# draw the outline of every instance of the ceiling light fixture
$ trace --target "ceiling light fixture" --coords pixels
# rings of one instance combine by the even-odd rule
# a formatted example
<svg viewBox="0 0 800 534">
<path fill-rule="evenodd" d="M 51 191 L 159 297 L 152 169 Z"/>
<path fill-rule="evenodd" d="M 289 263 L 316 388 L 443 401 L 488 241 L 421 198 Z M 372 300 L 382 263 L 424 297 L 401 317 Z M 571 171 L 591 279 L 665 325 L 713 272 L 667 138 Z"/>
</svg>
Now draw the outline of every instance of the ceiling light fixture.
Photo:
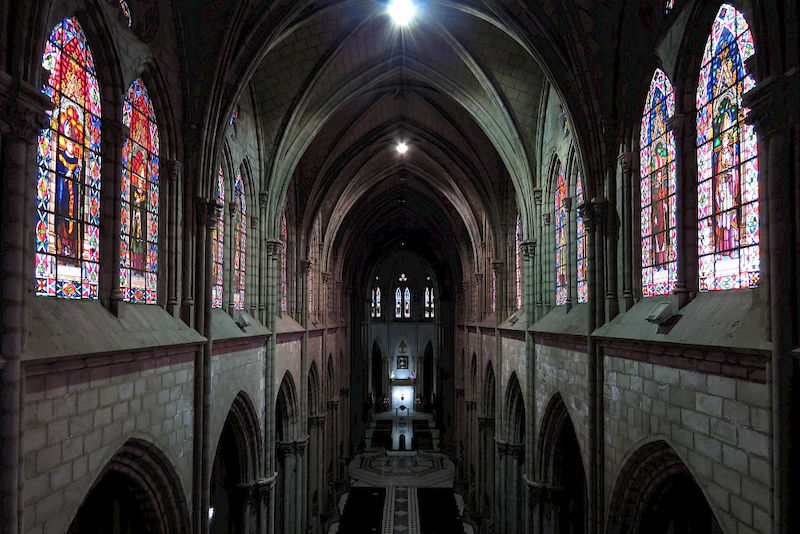
<svg viewBox="0 0 800 534">
<path fill-rule="evenodd" d="M 411 0 L 391 0 L 388 7 L 388 12 L 397 26 L 406 26 L 410 23 L 414 16 L 417 8 Z"/>
<path fill-rule="evenodd" d="M 408 150 L 409 148 L 407 144 L 403 142 L 401 142 L 396 145 L 396 149 L 399 154 L 405 154 Z"/>
</svg>

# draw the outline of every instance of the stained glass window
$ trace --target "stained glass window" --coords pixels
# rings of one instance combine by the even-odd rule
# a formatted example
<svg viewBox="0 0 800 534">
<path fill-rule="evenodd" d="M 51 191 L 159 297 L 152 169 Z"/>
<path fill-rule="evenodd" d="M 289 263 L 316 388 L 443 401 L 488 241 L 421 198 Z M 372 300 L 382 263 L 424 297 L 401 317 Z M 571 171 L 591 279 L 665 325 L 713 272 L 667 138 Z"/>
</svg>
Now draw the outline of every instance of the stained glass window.
<svg viewBox="0 0 800 534">
<path fill-rule="evenodd" d="M 411 296 L 410 289 L 406 287 L 404 291 L 404 318 L 411 318 Z"/>
<path fill-rule="evenodd" d="M 48 81 L 42 90 L 50 99 L 55 109 L 48 112 L 50 126 L 41 131 L 38 140 L 37 206 L 35 272 L 35 290 L 37 295 L 77 299 L 98 299 L 100 191 L 101 184 L 100 165 L 100 96 L 92 54 L 80 25 L 75 18 L 66 18 L 53 29 L 45 46 L 42 65 L 49 73 Z"/>
<path fill-rule="evenodd" d="M 314 279 L 313 262 L 310 262 L 308 276 L 307 296 L 308 298 L 308 311 L 310 315 L 314 313 Z"/>
<path fill-rule="evenodd" d="M 640 140 L 641 218 L 641 242 L 642 292 L 644 297 L 672 293 L 677 277 L 676 225 L 676 145 L 673 131 L 667 131 L 667 122 L 674 115 L 675 101 L 672 85 L 664 72 L 658 68 L 653 75 L 646 101 L 641 125 Z"/>
<path fill-rule="evenodd" d="M 674 6 L 674 0 L 666 0 L 665 5 L 665 13 L 668 14 L 671 12 Z"/>
<path fill-rule="evenodd" d="M 132 19 L 130 10 L 128 5 L 125 0 L 119 0 L 120 8 L 127 21 L 128 28 L 132 26 Z"/>
<path fill-rule="evenodd" d="M 521 246 L 522 238 L 521 217 L 518 215 L 516 222 L 515 239 L 515 285 L 516 305 L 516 309 L 522 309 L 522 292 L 521 269 Z"/>
<path fill-rule="evenodd" d="M 375 313 L 376 295 L 375 289 L 374 288 L 371 292 L 370 311 L 370 317 L 374 318 L 375 317 Z"/>
<path fill-rule="evenodd" d="M 222 308 L 223 284 L 223 280 L 224 272 L 223 268 L 224 252 L 224 235 L 225 231 L 224 222 L 225 190 L 223 168 L 219 168 L 216 195 L 216 204 L 224 209 L 218 210 L 218 221 L 216 226 L 212 230 L 212 262 L 213 267 L 212 280 L 212 308 Z"/>
<path fill-rule="evenodd" d="M 288 309 L 288 272 L 287 268 L 288 262 L 287 256 L 288 250 L 288 232 L 286 216 L 285 213 L 282 218 L 281 226 L 282 246 L 282 293 L 281 310 L 285 313 Z"/>
<path fill-rule="evenodd" d="M 702 63 L 697 93 L 698 197 L 698 230 L 699 286 L 701 291 L 723 290 L 758 287 L 760 264 L 759 241 L 759 204 L 757 138 L 753 126 L 744 123 L 749 110 L 742 106 L 742 95 L 756 84 L 746 71 L 744 61 L 754 54 L 753 38 L 743 15 L 730 5 L 724 3 L 720 8 L 707 41 Z"/>
<path fill-rule="evenodd" d="M 568 268 L 567 247 L 567 210 L 565 205 L 565 201 L 567 197 L 567 187 L 565 174 L 563 166 L 559 164 L 558 173 L 556 180 L 556 186 L 554 206 L 555 222 L 555 259 L 556 281 L 556 305 L 562 305 L 566 304 L 568 296 L 568 279 L 567 272 Z"/>
<path fill-rule="evenodd" d="M 233 249 L 233 267 L 232 271 L 233 281 L 233 309 L 244 309 L 246 282 L 246 241 L 247 225 L 246 196 L 242 176 L 240 171 L 235 179 L 233 193 L 234 208 L 233 221 L 233 234 L 234 238 Z"/>
<path fill-rule="evenodd" d="M 375 309 L 375 317 L 380 318 L 381 316 L 381 292 L 380 287 L 376 288 Z"/>
<path fill-rule="evenodd" d="M 578 303 L 588 303 L 587 261 L 586 257 L 587 249 L 587 241 L 585 224 L 582 215 L 577 217 L 576 233 L 577 263 L 577 297 Z M 578 172 L 576 179 L 576 196 L 578 205 L 583 204 L 584 200 L 582 175 Z"/>
<path fill-rule="evenodd" d="M 426 286 L 425 293 L 424 314 L 425 318 L 433 318 L 433 289 Z"/>
<path fill-rule="evenodd" d="M 240 114 L 240 109 L 238 105 L 236 105 L 231 115 L 230 115 L 228 123 L 232 126 L 235 126 L 239 118 Z"/>
<path fill-rule="evenodd" d="M 397 318 L 402 318 L 402 293 L 400 288 L 396 288 L 396 292 L 395 301 L 396 299 L 395 316 Z"/>
<path fill-rule="evenodd" d="M 137 303 L 155 303 L 157 294 L 159 211 L 159 135 L 152 104 L 142 80 L 137 78 L 131 85 L 126 96 L 123 109 L 123 124 L 129 128 L 129 134 L 123 143 L 122 162 L 121 212 L 120 284 L 124 300 Z"/>
</svg>

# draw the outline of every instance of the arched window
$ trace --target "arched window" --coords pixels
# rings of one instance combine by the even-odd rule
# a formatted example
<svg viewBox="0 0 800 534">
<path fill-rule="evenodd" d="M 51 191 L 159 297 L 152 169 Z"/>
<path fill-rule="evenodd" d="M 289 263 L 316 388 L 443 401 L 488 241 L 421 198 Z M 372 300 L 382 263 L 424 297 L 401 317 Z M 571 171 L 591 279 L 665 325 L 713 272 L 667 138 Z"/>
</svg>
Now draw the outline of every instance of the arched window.
<svg viewBox="0 0 800 534">
<path fill-rule="evenodd" d="M 222 306 L 224 269 L 223 271 L 224 249 L 224 235 L 225 231 L 224 220 L 225 192 L 224 176 L 222 168 L 219 168 L 216 190 L 216 204 L 224 209 L 218 210 L 218 221 L 216 226 L 212 230 L 212 259 L 213 263 L 212 284 L 212 308 L 221 308 Z"/>
<path fill-rule="evenodd" d="M 576 233 L 577 257 L 577 295 L 578 303 L 584 303 L 588 302 L 587 263 L 586 258 L 587 244 L 585 224 L 582 215 L 577 217 Z M 576 177 L 576 198 L 579 206 L 583 204 L 584 200 L 582 176 L 579 171 Z"/>
<path fill-rule="evenodd" d="M 126 0 L 119 0 L 120 8 L 127 21 L 128 28 L 132 26 L 132 19 L 130 10 Z"/>
<path fill-rule="evenodd" d="M 556 185 L 554 206 L 555 222 L 555 253 L 556 291 L 556 305 L 565 305 L 567 301 L 569 291 L 567 270 L 568 272 L 567 243 L 567 210 L 566 206 L 567 192 L 567 187 L 565 174 L 563 166 L 559 163 Z"/>
<path fill-rule="evenodd" d="M 50 126 L 40 132 L 38 146 L 37 207 L 35 273 L 35 290 L 37 295 L 77 299 L 98 299 L 100 192 L 101 183 L 100 166 L 100 96 L 92 54 L 80 25 L 75 18 L 66 18 L 53 29 L 45 46 L 42 65 L 50 74 L 43 91 L 50 99 L 55 109 L 48 112 Z"/>
<path fill-rule="evenodd" d="M 376 292 L 374 288 L 371 292 L 370 309 L 370 317 L 374 318 L 376 317 L 375 313 L 376 299 Z"/>
<path fill-rule="evenodd" d="M 285 313 L 288 309 L 288 272 L 287 268 L 288 262 L 288 232 L 286 216 L 285 213 L 282 218 L 281 226 L 282 246 L 282 291 L 281 310 Z"/>
<path fill-rule="evenodd" d="M 425 318 L 431 318 L 432 316 L 431 311 L 432 313 L 432 299 L 431 301 L 432 293 L 432 289 L 428 287 L 425 288 L 424 305 L 424 314 Z"/>
<path fill-rule="evenodd" d="M 742 107 L 742 95 L 754 86 L 754 80 L 747 74 L 744 62 L 755 52 L 751 33 L 743 15 L 730 5 L 724 3 L 719 10 L 706 45 L 701 68 L 697 94 L 698 222 L 699 287 L 701 291 L 722 290 L 757 287 L 759 282 L 760 259 L 759 246 L 759 206 L 757 140 L 753 126 L 744 123 L 749 110 Z"/>
<path fill-rule="evenodd" d="M 400 288 L 398 287 L 396 290 L 395 301 L 396 299 L 395 314 L 395 318 L 402 318 L 402 293 Z"/>
<path fill-rule="evenodd" d="M 377 289 L 376 287 L 375 308 L 375 317 L 380 319 L 381 315 L 381 291 L 379 286 Z"/>
<path fill-rule="evenodd" d="M 233 277 L 233 309 L 244 309 L 246 281 L 246 240 L 247 226 L 246 197 L 241 172 L 239 172 L 234 183 L 233 198 L 234 203 L 233 226 L 233 234 L 234 238 L 233 249 L 233 253 L 234 257 L 232 273 Z"/>
<path fill-rule="evenodd" d="M 142 80 L 137 78 L 131 85 L 126 96 L 123 109 L 123 124 L 129 128 L 129 135 L 124 141 L 122 154 L 120 285 L 124 300 L 137 303 L 155 303 L 157 296 L 159 213 L 159 135 L 152 104 Z"/>
<path fill-rule="evenodd" d="M 516 309 L 522 309 L 522 292 L 521 269 L 521 246 L 522 238 L 521 217 L 518 215 L 516 222 L 515 237 L 515 281 Z"/>
<path fill-rule="evenodd" d="M 672 293 L 677 277 L 676 224 L 676 167 L 675 158 L 676 146 L 673 132 L 667 130 L 668 120 L 674 115 L 675 101 L 672 85 L 664 72 L 657 68 L 653 76 L 646 101 L 641 125 L 640 140 L 641 207 L 642 293 L 644 297 Z"/>
<path fill-rule="evenodd" d="M 665 13 L 668 14 L 671 12 L 674 6 L 674 0 L 666 0 L 665 3 Z"/>
<path fill-rule="evenodd" d="M 411 318 L 411 294 L 410 289 L 406 286 L 404 293 L 404 318 Z"/>
</svg>

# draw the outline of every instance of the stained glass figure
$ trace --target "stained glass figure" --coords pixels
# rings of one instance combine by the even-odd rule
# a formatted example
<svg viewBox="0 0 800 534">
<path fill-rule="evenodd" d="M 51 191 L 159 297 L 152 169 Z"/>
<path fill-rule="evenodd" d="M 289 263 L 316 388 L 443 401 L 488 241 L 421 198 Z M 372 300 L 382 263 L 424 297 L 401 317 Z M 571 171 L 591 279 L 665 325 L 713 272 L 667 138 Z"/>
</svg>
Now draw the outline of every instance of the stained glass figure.
<svg viewBox="0 0 800 534">
<path fill-rule="evenodd" d="M 238 105 L 236 105 L 228 120 L 229 125 L 233 126 L 235 127 L 240 115 L 240 109 Z"/>
<path fill-rule="evenodd" d="M 307 288 L 308 296 L 308 313 L 313 316 L 314 310 L 314 277 L 313 262 L 310 262 L 308 276 L 308 283 Z"/>
<path fill-rule="evenodd" d="M 375 290 L 374 288 L 371 292 L 370 311 L 370 317 L 374 318 L 375 316 L 375 305 L 376 297 Z"/>
<path fill-rule="evenodd" d="M 515 283 L 516 309 L 522 309 L 522 292 L 521 269 L 521 246 L 522 238 L 521 217 L 518 215 L 516 222 L 515 239 Z"/>
<path fill-rule="evenodd" d="M 567 210 L 566 206 L 567 192 L 567 187 L 565 174 L 563 166 L 559 164 L 558 173 L 556 180 L 556 186 L 554 206 L 555 222 L 555 252 L 556 290 L 556 305 L 565 305 L 567 302 L 569 289 L 567 272 L 568 268 L 567 247 Z"/>
<path fill-rule="evenodd" d="M 239 172 L 234 183 L 233 195 L 234 209 L 232 225 L 234 241 L 233 246 L 233 267 L 232 271 L 233 283 L 233 301 L 232 305 L 234 309 L 244 309 L 246 284 L 246 248 L 247 226 L 246 195 L 241 172 Z"/>
<path fill-rule="evenodd" d="M 674 115 L 675 99 L 671 82 L 662 70 L 656 69 L 651 82 L 644 109 L 640 134 L 641 237 L 642 293 L 644 297 L 672 293 L 677 279 L 676 218 L 676 144 L 673 132 L 667 129 L 668 120 Z"/>
<path fill-rule="evenodd" d="M 411 317 L 411 294 L 410 289 L 406 287 L 404 291 L 404 317 L 408 319 Z"/>
<path fill-rule="evenodd" d="M 396 294 L 395 298 L 396 302 L 395 311 L 395 318 L 402 318 L 402 293 L 400 288 L 396 288 Z"/>
<path fill-rule="evenodd" d="M 668 14 L 671 12 L 674 6 L 674 0 L 666 0 L 665 3 L 665 13 Z"/>
<path fill-rule="evenodd" d="M 217 224 L 212 230 L 212 308 L 222 308 L 223 284 L 223 280 L 224 272 L 223 268 L 224 252 L 224 235 L 225 231 L 224 222 L 225 190 L 223 168 L 219 168 L 216 190 L 216 202 L 219 207 Z"/>
<path fill-rule="evenodd" d="M 377 289 L 376 287 L 375 309 L 375 317 L 380 319 L 381 315 L 381 291 L 379 286 Z"/>
<path fill-rule="evenodd" d="M 288 271 L 287 267 L 288 263 L 288 232 L 286 216 L 285 213 L 282 218 L 281 226 L 282 244 L 282 294 L 281 309 L 284 313 L 288 311 Z"/>
<path fill-rule="evenodd" d="M 132 18 L 130 10 L 128 5 L 125 0 L 119 0 L 120 8 L 127 21 L 128 28 L 132 26 Z"/>
<path fill-rule="evenodd" d="M 758 145 L 754 127 L 744 123 L 750 109 L 742 107 L 742 95 L 756 84 L 746 70 L 745 62 L 755 51 L 751 32 L 743 15 L 730 5 L 724 3 L 719 10 L 705 47 L 697 93 L 698 225 L 699 287 L 701 291 L 725 290 L 758 287 L 760 266 L 759 231 Z"/>
<path fill-rule="evenodd" d="M 82 28 L 75 17 L 63 20 L 54 27 L 45 46 L 42 65 L 50 74 L 42 91 L 51 99 L 54 109 L 47 112 L 50 126 L 39 133 L 37 156 L 38 168 L 36 194 L 35 271 L 35 291 L 37 295 L 76 299 L 98 299 L 100 196 L 101 178 L 100 97 L 93 57 Z"/>
<path fill-rule="evenodd" d="M 490 291 L 491 311 L 494 312 L 496 311 L 496 271 L 492 269 L 491 284 Z"/>
<path fill-rule="evenodd" d="M 580 213 L 577 218 L 576 231 L 577 265 L 576 263 L 577 279 L 577 298 L 579 304 L 588 302 L 587 260 L 587 243 L 585 222 L 583 217 Z M 580 171 L 576 178 L 576 198 L 579 206 L 584 203 L 583 180 Z"/>
<path fill-rule="evenodd" d="M 159 216 L 159 135 L 152 104 L 142 79 L 137 79 L 130 86 L 123 106 L 123 124 L 130 129 L 123 145 L 122 160 L 120 284 L 124 300 L 136 303 L 155 303 L 157 295 Z"/>
<path fill-rule="evenodd" d="M 424 314 L 425 318 L 430 318 L 430 310 L 431 306 L 430 295 L 430 288 L 426 287 L 425 292 Z"/>
</svg>

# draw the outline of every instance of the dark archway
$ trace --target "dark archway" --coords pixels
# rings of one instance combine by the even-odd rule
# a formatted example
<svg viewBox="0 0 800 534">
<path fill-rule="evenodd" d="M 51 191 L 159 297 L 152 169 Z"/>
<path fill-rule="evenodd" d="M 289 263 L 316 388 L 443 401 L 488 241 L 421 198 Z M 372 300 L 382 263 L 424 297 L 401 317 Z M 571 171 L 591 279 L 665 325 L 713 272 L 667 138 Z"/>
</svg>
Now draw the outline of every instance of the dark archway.
<svg viewBox="0 0 800 534">
<path fill-rule="evenodd" d="M 248 490 L 250 484 L 257 477 L 261 446 L 261 440 L 257 416 L 251 400 L 241 391 L 234 400 L 224 425 L 219 439 L 212 469 L 210 485 L 210 505 L 214 512 L 210 520 L 210 530 L 212 534 L 256 532 L 258 527 L 257 509 L 254 497 Z"/>
<path fill-rule="evenodd" d="M 620 473 L 612 498 L 607 532 L 611 534 L 670 534 L 684 532 L 695 534 L 723 534 L 721 529 L 703 493 L 691 473 L 672 448 L 664 441 L 656 441 L 644 445 L 631 456 Z"/>
<path fill-rule="evenodd" d="M 433 373 L 433 347 L 431 342 L 429 341 L 424 351 L 423 360 L 423 397 L 427 403 L 431 403 L 433 400 L 432 393 L 433 395 L 433 382 L 434 378 Z"/>
<path fill-rule="evenodd" d="M 481 481 L 481 494 L 479 500 L 481 516 L 487 518 L 487 523 L 494 522 L 495 490 L 495 399 L 496 394 L 495 375 L 491 360 L 487 365 L 485 373 L 483 398 L 482 403 L 483 417 L 480 424 Z"/>
<path fill-rule="evenodd" d="M 383 389 L 382 355 L 377 342 L 374 342 L 372 347 L 371 360 L 372 388 L 375 402 L 379 407 L 383 400 L 385 393 Z"/>
<path fill-rule="evenodd" d="M 274 523 L 276 532 L 295 532 L 295 526 L 298 515 L 296 503 L 297 483 L 296 479 L 298 447 L 295 441 L 297 437 L 298 413 L 298 405 L 296 389 L 291 373 L 287 371 L 284 376 L 277 394 L 275 413 L 277 474 L 275 498 L 275 519 Z"/>
<path fill-rule="evenodd" d="M 314 532 L 319 532 L 320 526 L 319 505 L 318 500 L 323 474 L 324 459 L 322 459 L 323 441 L 324 434 L 323 429 L 324 417 L 321 417 L 321 403 L 322 393 L 320 377 L 316 362 L 312 362 L 308 375 L 307 396 L 308 440 L 308 449 L 306 469 L 306 489 L 303 496 L 306 500 L 307 506 L 306 515 L 309 519 L 310 529 Z"/>
<path fill-rule="evenodd" d="M 534 521 L 538 526 L 535 532 L 552 532 L 556 534 L 581 534 L 587 531 L 587 506 L 588 500 L 586 479 L 582 456 L 574 427 L 566 406 L 560 394 L 556 393 L 547 405 L 542 421 L 542 428 L 539 441 L 541 478 L 548 485 L 559 490 L 552 492 L 544 492 L 538 497 Z"/>
<path fill-rule="evenodd" d="M 115 534 L 121 532 L 164 534 L 175 532 L 189 532 L 189 519 L 188 510 L 179 479 L 167 458 L 153 444 L 133 438 L 120 448 L 103 470 L 82 504 L 68 530 L 68 534 Z"/>
<path fill-rule="evenodd" d="M 516 373 L 512 373 L 505 398 L 505 441 L 498 443 L 499 459 L 506 474 L 504 485 L 500 490 L 501 511 L 496 517 L 500 525 L 500 530 L 506 532 L 523 532 L 525 523 L 525 501 L 523 497 L 526 493 L 523 476 L 525 456 L 525 409 L 523 392 Z"/>
</svg>

